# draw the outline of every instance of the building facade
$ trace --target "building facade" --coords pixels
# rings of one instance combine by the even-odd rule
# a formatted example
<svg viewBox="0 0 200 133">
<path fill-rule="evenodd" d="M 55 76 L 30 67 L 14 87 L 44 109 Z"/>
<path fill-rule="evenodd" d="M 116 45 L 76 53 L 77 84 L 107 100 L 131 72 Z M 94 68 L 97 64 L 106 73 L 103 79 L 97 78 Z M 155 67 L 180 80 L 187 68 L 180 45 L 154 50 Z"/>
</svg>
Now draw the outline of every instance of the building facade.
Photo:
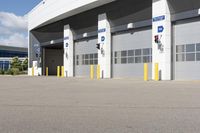
<svg viewBox="0 0 200 133">
<path fill-rule="evenodd" d="M 0 46 L 0 69 L 3 70 L 8 70 L 10 68 L 10 64 L 12 60 L 13 57 L 17 57 L 22 61 L 28 57 L 28 49 L 26 48 L 15 47 L 7 46 Z"/>
<path fill-rule="evenodd" d="M 89 77 L 90 69 L 90 65 L 100 65 L 100 74 L 101 78 L 143 78 L 143 72 L 144 63 L 148 63 L 149 69 L 149 79 L 155 79 L 155 64 L 159 64 L 159 76 L 161 80 L 187 80 L 200 79 L 200 17 L 200 0 L 109 0 L 62 0 L 58 1 L 54 0 L 44 0 L 29 12 L 28 18 L 29 24 L 29 68 L 33 68 L 33 62 L 37 62 L 37 67 L 41 69 L 41 73 L 45 74 L 45 68 L 48 67 L 50 75 L 55 75 L 57 66 L 64 66 L 65 77 Z"/>
</svg>

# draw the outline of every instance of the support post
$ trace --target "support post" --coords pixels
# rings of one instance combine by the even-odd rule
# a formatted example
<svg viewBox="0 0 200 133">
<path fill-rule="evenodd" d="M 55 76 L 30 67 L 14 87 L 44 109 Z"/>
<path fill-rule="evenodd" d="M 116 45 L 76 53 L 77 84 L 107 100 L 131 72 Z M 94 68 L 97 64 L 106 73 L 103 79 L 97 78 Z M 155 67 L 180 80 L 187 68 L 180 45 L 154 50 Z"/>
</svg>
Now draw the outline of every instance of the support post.
<svg viewBox="0 0 200 133">
<path fill-rule="evenodd" d="M 90 79 L 92 79 L 93 81 L 94 77 L 94 65 L 91 65 L 90 68 Z"/>
<path fill-rule="evenodd" d="M 46 67 L 46 76 L 48 76 L 48 67 Z"/>
<path fill-rule="evenodd" d="M 152 19 L 152 51 L 153 51 L 152 55 L 153 59 L 152 63 L 155 64 L 155 63 L 159 63 L 159 75 L 160 80 L 170 80 L 173 78 L 171 77 L 172 73 L 171 66 L 172 62 L 171 57 L 172 50 L 171 32 L 171 13 L 169 5 L 168 0 L 153 0 L 153 6 L 152 4 L 153 11 L 153 15 L 152 13 L 153 18 Z M 152 70 L 152 72 L 155 73 L 155 65 L 153 65 Z M 155 74 L 152 74 L 153 77 L 151 78 L 156 79 Z"/>
<path fill-rule="evenodd" d="M 34 67 L 32 67 L 32 76 L 36 75 L 34 73 Z"/>
<path fill-rule="evenodd" d="M 64 66 L 62 66 L 61 71 L 61 77 L 64 77 L 64 72 L 65 74 L 64 70 Z"/>
<path fill-rule="evenodd" d="M 160 77 L 159 79 L 159 64 L 157 63 L 155 63 L 155 81 L 159 81 Z"/>
<path fill-rule="evenodd" d="M 98 50 L 98 63 L 101 67 L 100 68 L 100 72 L 101 78 L 111 78 L 111 29 L 110 24 L 107 17 L 106 13 L 102 14 L 101 13 L 98 17 L 98 44 L 100 44 L 100 50 Z"/>
<path fill-rule="evenodd" d="M 57 77 L 60 77 L 60 66 L 57 66 Z"/>
<path fill-rule="evenodd" d="M 100 78 L 100 65 L 97 65 L 97 72 L 96 70 L 97 74 L 96 73 L 97 77 L 98 81 Z"/>
<path fill-rule="evenodd" d="M 73 77 L 74 75 L 74 43 L 72 29 L 71 31 L 70 25 L 65 25 L 64 28 L 64 45 L 63 43 L 64 51 L 64 56 L 63 54 L 64 62 L 64 77 Z"/>
<path fill-rule="evenodd" d="M 144 65 L 144 81 L 148 81 L 148 64 L 146 62 Z"/>
</svg>

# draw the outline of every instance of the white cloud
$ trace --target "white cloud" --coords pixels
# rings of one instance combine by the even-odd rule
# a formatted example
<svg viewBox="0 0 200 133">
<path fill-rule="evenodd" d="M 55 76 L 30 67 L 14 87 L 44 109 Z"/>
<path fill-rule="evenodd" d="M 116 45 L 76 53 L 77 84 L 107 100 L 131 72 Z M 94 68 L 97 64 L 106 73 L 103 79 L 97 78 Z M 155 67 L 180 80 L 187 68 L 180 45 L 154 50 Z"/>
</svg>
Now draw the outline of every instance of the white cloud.
<svg viewBox="0 0 200 133">
<path fill-rule="evenodd" d="M 0 40 L 1 44 L 7 46 L 12 46 L 23 47 L 27 47 L 27 41 L 28 43 L 27 38 L 28 37 L 24 35 L 19 33 L 14 33 L 14 34 L 5 39 L 6 38 L 1 39 L 0 37 Z"/>
<path fill-rule="evenodd" d="M 22 47 L 26 47 L 28 46 L 27 42 L 27 16 L 18 16 L 13 13 L 4 12 L 0 12 L 0 45 L 15 46 Z"/>
</svg>

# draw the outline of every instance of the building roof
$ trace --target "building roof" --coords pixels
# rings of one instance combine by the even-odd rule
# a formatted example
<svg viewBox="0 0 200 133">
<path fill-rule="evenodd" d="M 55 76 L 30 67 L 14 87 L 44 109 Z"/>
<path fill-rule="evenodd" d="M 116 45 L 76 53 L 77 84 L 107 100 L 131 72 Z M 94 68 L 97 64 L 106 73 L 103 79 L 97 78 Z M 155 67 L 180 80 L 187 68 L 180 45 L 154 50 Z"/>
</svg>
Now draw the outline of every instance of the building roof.
<svg viewBox="0 0 200 133">
<path fill-rule="evenodd" d="M 28 48 L 21 47 L 17 47 L 11 46 L 0 45 L 0 50 L 4 50 L 15 51 L 24 52 L 28 52 Z"/>
</svg>

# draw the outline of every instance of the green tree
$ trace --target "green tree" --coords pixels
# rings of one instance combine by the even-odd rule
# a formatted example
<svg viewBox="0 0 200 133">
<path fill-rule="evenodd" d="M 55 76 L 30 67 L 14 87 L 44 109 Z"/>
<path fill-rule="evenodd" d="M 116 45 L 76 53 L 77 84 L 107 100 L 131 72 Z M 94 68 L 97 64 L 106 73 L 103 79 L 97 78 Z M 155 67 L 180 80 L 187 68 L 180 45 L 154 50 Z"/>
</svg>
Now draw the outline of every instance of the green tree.
<svg viewBox="0 0 200 133">
<path fill-rule="evenodd" d="M 28 58 L 26 58 L 22 63 L 22 70 L 24 71 L 28 70 Z"/>
<path fill-rule="evenodd" d="M 18 57 L 14 57 L 12 60 L 10 66 L 11 64 L 11 68 L 16 68 L 20 70 L 21 72 L 22 70 L 22 63 L 19 59 Z"/>
</svg>

